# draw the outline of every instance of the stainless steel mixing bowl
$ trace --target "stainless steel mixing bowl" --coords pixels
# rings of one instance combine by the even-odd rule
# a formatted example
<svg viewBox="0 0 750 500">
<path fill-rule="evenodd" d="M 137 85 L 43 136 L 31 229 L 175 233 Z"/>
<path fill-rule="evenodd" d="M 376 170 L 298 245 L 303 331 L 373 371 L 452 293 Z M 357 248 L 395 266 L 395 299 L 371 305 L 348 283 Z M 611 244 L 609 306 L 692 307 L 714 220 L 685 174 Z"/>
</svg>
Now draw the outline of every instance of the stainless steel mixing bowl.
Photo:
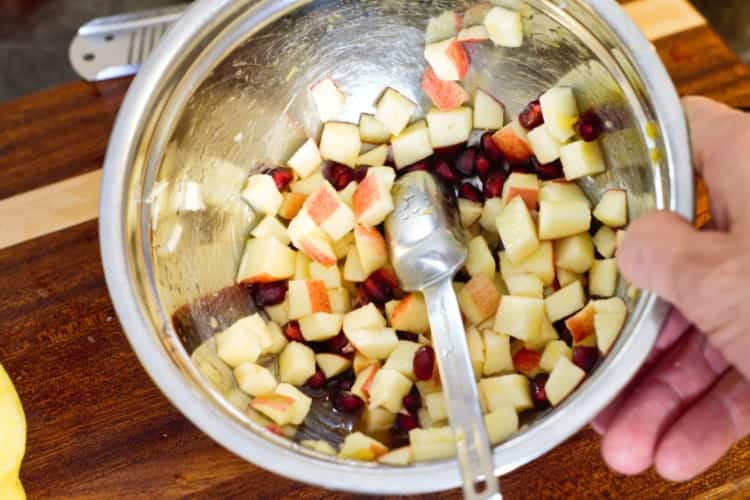
<svg viewBox="0 0 750 500">
<path fill-rule="evenodd" d="M 440 490 L 459 486 L 458 468 L 452 460 L 400 468 L 342 461 L 307 450 L 256 425 L 238 407 L 244 400 L 222 384 L 212 386 L 190 361 L 191 350 L 225 324 L 227 317 L 199 307 L 192 311 L 193 328 L 180 339 L 169 317 L 183 304 L 232 284 L 247 229 L 247 210 L 237 196 L 246 174 L 270 162 L 283 162 L 305 136 L 316 136 L 320 127 L 307 89 L 309 84 L 330 73 L 349 93 L 347 119 L 356 120 L 359 113 L 372 111 L 372 103 L 385 86 L 393 86 L 418 102 L 423 113 L 429 104 L 419 89 L 425 28 L 428 19 L 446 9 L 464 8 L 464 2 L 401 0 L 220 0 L 205 0 L 195 4 L 154 53 L 133 84 L 120 112 L 107 155 L 101 195 L 100 234 L 106 278 L 118 313 L 134 350 L 155 382 L 187 417 L 226 448 L 254 463 L 285 476 L 330 488 L 376 493 L 413 493 Z M 594 199 L 607 187 L 622 187 L 629 191 L 631 218 L 655 208 L 675 210 L 690 220 L 693 214 L 693 179 L 686 126 L 674 87 L 650 44 L 613 0 L 495 0 L 497 4 L 522 9 L 527 37 L 521 49 L 501 49 L 478 43 L 471 48 L 472 68 L 465 82 L 469 91 L 480 85 L 502 98 L 510 115 L 553 84 L 574 85 L 582 109 L 594 108 L 606 119 L 609 131 L 602 137 L 609 172 L 581 183 Z M 633 310 L 614 351 L 566 403 L 534 421 L 494 451 L 496 474 L 504 474 L 538 457 L 580 429 L 626 385 L 649 353 L 665 314 L 665 306 L 647 292 L 628 297 L 624 287 L 619 288 Z M 170 214 L 165 195 L 185 180 L 203 183 L 206 209 L 192 214 Z M 160 231 L 176 221 L 183 230 L 175 252 L 153 251 L 151 230 L 157 243 L 165 237 Z M 325 427 L 325 416 L 309 427 Z"/>
</svg>

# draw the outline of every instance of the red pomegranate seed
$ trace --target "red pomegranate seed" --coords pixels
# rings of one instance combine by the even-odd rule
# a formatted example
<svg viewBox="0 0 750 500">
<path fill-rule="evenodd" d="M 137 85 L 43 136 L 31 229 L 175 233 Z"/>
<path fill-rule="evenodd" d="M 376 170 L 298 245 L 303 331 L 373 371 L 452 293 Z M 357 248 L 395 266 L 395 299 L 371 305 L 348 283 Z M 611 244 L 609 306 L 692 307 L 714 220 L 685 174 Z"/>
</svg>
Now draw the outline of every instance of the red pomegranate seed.
<svg viewBox="0 0 750 500">
<path fill-rule="evenodd" d="M 466 142 L 458 144 L 441 148 L 437 148 L 435 151 L 435 157 L 441 160 L 444 160 L 450 163 L 452 163 L 456 161 L 466 148 Z"/>
<path fill-rule="evenodd" d="M 485 179 L 491 175 L 496 168 L 484 154 L 480 152 L 481 153 L 477 153 L 475 160 L 475 169 L 476 173 L 481 179 Z"/>
<path fill-rule="evenodd" d="M 403 399 L 403 405 L 406 410 L 412 413 L 416 413 L 420 409 L 422 405 L 420 393 L 416 389 L 416 387 L 413 387 L 409 394 L 406 395 Z"/>
<path fill-rule="evenodd" d="M 527 105 L 518 116 L 519 121 L 522 126 L 528 130 L 531 130 L 539 126 L 544 123 L 544 120 L 542 112 L 541 105 L 539 100 L 534 100 Z"/>
<path fill-rule="evenodd" d="M 383 305 L 394 297 L 393 289 L 389 284 L 374 273 L 373 272 L 360 286 L 368 301 L 376 304 Z"/>
<path fill-rule="evenodd" d="M 285 190 L 288 186 L 294 179 L 294 173 L 291 168 L 283 167 L 277 167 L 270 171 L 269 174 L 273 179 L 279 191 Z"/>
<path fill-rule="evenodd" d="M 545 387 L 546 383 L 549 378 L 549 374 L 540 374 L 533 378 L 531 382 L 531 390 L 532 400 L 536 408 L 542 410 L 550 406 L 546 394 Z"/>
<path fill-rule="evenodd" d="M 326 377 L 322 371 L 319 370 L 307 380 L 306 385 L 313 389 L 320 389 L 325 385 L 326 381 Z"/>
<path fill-rule="evenodd" d="M 462 175 L 466 177 L 473 177 L 475 170 L 475 160 L 478 152 L 476 148 L 467 148 L 458 158 L 456 162 L 456 170 Z"/>
<path fill-rule="evenodd" d="M 358 411 L 363 407 L 364 403 L 362 399 L 348 391 L 342 391 L 336 397 L 334 401 L 334 406 L 337 410 L 348 413 L 352 413 Z"/>
<path fill-rule="evenodd" d="M 365 178 L 368 172 L 369 167 L 365 166 L 360 166 L 353 170 L 352 175 L 353 173 L 353 180 L 358 183 L 361 183 Z"/>
<path fill-rule="evenodd" d="M 484 203 L 484 196 L 481 190 L 469 182 L 466 182 L 460 186 L 459 191 L 459 196 L 470 201 L 480 203 Z"/>
<path fill-rule="evenodd" d="M 593 369 L 599 359 L 599 352 L 597 348 L 584 346 L 576 346 L 573 350 L 572 358 L 573 363 L 588 373 Z"/>
<path fill-rule="evenodd" d="M 430 346 L 421 346 L 416 351 L 413 360 L 413 370 L 417 379 L 423 381 L 431 379 L 432 377 L 435 364 L 435 354 L 434 349 Z"/>
<path fill-rule="evenodd" d="M 396 424 L 399 429 L 405 432 L 408 432 L 420 426 L 417 418 L 414 414 L 409 414 L 399 413 L 397 417 Z"/>
<path fill-rule="evenodd" d="M 340 332 L 337 336 L 330 339 L 326 342 L 326 348 L 327 352 L 338 354 L 346 354 L 349 349 L 350 345 L 349 340 L 343 332 Z"/>
<path fill-rule="evenodd" d="M 352 388 L 354 381 L 355 380 L 351 377 L 345 377 L 340 380 L 339 385 L 338 385 L 340 390 L 344 391 L 348 391 Z"/>
<path fill-rule="evenodd" d="M 502 192 L 504 184 L 506 177 L 503 173 L 497 172 L 488 177 L 484 182 L 484 193 L 487 198 L 493 198 L 502 196 Z"/>
<path fill-rule="evenodd" d="M 456 171 L 452 168 L 448 162 L 444 161 L 438 161 L 434 168 L 435 173 L 440 179 L 448 184 L 456 185 L 460 182 L 460 178 Z"/>
<path fill-rule="evenodd" d="M 482 150 L 487 159 L 492 163 L 494 167 L 500 167 L 504 161 L 504 155 L 492 138 L 493 134 L 492 132 L 486 132 L 481 139 Z M 482 177 L 482 173 L 477 165 L 478 174 Z"/>
<path fill-rule="evenodd" d="M 288 285 L 288 281 L 276 281 L 278 282 L 262 283 L 258 283 L 253 286 L 253 295 L 256 305 L 260 307 L 277 305 L 284 301 L 287 293 Z"/>
<path fill-rule="evenodd" d="M 301 333 L 301 329 L 297 320 L 292 320 L 287 323 L 283 326 L 282 330 L 284 334 L 290 341 L 305 342 L 305 340 Z"/>
<path fill-rule="evenodd" d="M 536 173 L 541 180 L 551 180 L 560 178 L 564 176 L 561 161 L 557 160 L 551 163 L 546 164 L 542 164 L 534 157 L 532 157 L 532 164 Z"/>
<path fill-rule="evenodd" d="M 354 172 L 350 167 L 334 162 L 326 162 L 322 169 L 322 173 L 325 179 L 338 191 L 345 189 L 354 179 Z"/>
<path fill-rule="evenodd" d="M 578 134 L 584 141 L 589 142 L 595 141 L 604 132 L 604 124 L 601 118 L 594 111 L 587 111 L 580 116 L 579 120 L 575 126 L 575 128 Z"/>
</svg>

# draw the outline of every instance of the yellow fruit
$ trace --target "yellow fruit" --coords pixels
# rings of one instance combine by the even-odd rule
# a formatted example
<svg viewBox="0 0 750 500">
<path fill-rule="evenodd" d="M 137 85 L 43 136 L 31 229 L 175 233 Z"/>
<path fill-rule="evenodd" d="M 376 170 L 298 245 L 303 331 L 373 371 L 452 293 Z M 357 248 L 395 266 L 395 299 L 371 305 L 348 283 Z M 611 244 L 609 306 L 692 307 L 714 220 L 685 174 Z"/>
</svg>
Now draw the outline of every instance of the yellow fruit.
<svg viewBox="0 0 750 500">
<path fill-rule="evenodd" d="M 0 453 L 0 478 L 17 478 L 25 451 L 26 437 L 26 422 L 24 412 L 20 400 L 12 383 L 4 368 L 0 364 L 0 441 L 3 445 L 3 449 Z M 10 483 L 11 496 L 1 496 L 5 493 L 0 490 L 0 499 L 11 498 L 17 498 L 13 492 L 19 489 L 23 493 L 23 488 L 14 484 L 14 480 L 3 480 L 0 484 Z"/>
<path fill-rule="evenodd" d="M 0 500 L 26 500 L 26 494 L 22 484 L 19 478 L 14 477 L 9 481 L 0 482 Z"/>
</svg>

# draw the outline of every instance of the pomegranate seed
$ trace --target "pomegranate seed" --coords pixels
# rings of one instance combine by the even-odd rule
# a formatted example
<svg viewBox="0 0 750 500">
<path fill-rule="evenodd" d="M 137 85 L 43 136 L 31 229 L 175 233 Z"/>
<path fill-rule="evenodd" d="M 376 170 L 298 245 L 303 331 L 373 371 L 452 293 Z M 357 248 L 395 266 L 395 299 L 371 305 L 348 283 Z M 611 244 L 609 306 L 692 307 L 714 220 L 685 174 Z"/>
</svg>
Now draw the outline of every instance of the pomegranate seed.
<svg viewBox="0 0 750 500">
<path fill-rule="evenodd" d="M 484 193 L 487 198 L 493 198 L 502 196 L 502 192 L 504 184 L 506 178 L 503 173 L 498 172 L 493 174 L 486 179 L 484 183 Z"/>
<path fill-rule="evenodd" d="M 284 334 L 290 341 L 305 342 L 303 335 L 302 337 L 301 329 L 297 320 L 292 320 L 287 323 L 283 326 L 282 330 Z"/>
<path fill-rule="evenodd" d="M 397 331 L 396 333 L 399 340 L 408 341 L 417 343 L 419 339 L 419 335 L 414 333 L 402 331 Z"/>
<path fill-rule="evenodd" d="M 363 407 L 364 403 L 362 399 L 348 391 L 341 391 L 334 401 L 334 406 L 337 410 L 348 413 L 352 413 L 358 411 Z"/>
<path fill-rule="evenodd" d="M 407 432 L 420 426 L 417 417 L 412 414 L 399 413 L 397 417 L 396 424 L 399 429 L 405 432 Z"/>
<path fill-rule="evenodd" d="M 358 167 L 352 171 L 353 177 L 353 181 L 360 183 L 364 180 L 368 172 L 369 167 L 365 166 L 362 166 Z"/>
<path fill-rule="evenodd" d="M 350 167 L 334 162 L 326 162 L 322 169 L 322 173 L 325 179 L 338 191 L 340 191 L 346 188 L 350 182 L 354 181 L 354 172 Z"/>
<path fill-rule="evenodd" d="M 354 383 L 354 379 L 350 377 L 346 378 L 342 378 L 339 383 L 339 388 L 344 391 L 349 391 L 352 387 Z"/>
<path fill-rule="evenodd" d="M 364 282 L 360 284 L 360 288 L 368 302 L 372 302 L 381 305 L 396 297 L 399 291 L 399 285 L 398 280 L 393 271 L 387 268 L 381 268 L 370 275 Z"/>
<path fill-rule="evenodd" d="M 540 410 L 546 409 L 550 405 L 546 395 L 545 387 L 546 383 L 549 378 L 549 374 L 540 374 L 533 378 L 531 382 L 531 390 L 532 400 L 536 408 Z"/>
<path fill-rule="evenodd" d="M 485 179 L 491 175 L 496 168 L 493 165 L 487 157 L 487 156 L 482 153 L 477 153 L 475 160 L 475 170 L 477 174 L 481 179 Z"/>
<path fill-rule="evenodd" d="M 319 389 L 323 387 L 326 382 L 326 378 L 322 371 L 319 370 L 307 380 L 306 385 L 313 389 Z"/>
<path fill-rule="evenodd" d="M 416 412 L 420 409 L 422 405 L 420 393 L 416 389 L 416 387 L 413 387 L 409 394 L 406 395 L 403 399 L 403 405 L 406 410 L 412 413 Z"/>
<path fill-rule="evenodd" d="M 355 297 L 352 303 L 352 308 L 354 309 L 362 307 L 367 305 L 372 302 L 366 292 L 363 286 L 359 285 L 357 288 L 357 292 Z"/>
<path fill-rule="evenodd" d="M 522 126 L 528 130 L 531 130 L 539 126 L 544 123 L 544 120 L 542 112 L 541 105 L 539 100 L 534 100 L 527 105 L 518 116 L 519 121 Z"/>
<path fill-rule="evenodd" d="M 431 379 L 433 374 L 435 362 L 435 354 L 434 349 L 430 346 L 421 346 L 415 352 L 413 360 L 413 370 L 417 379 L 423 381 Z"/>
<path fill-rule="evenodd" d="M 536 157 L 532 157 L 532 164 L 536 173 L 541 180 L 551 180 L 561 178 L 564 176 L 561 161 L 556 159 L 553 163 L 543 164 L 539 163 Z"/>
<path fill-rule="evenodd" d="M 444 160 L 450 163 L 452 163 L 456 161 L 466 148 L 466 143 L 460 143 L 458 144 L 441 148 L 437 148 L 435 151 L 435 156 L 437 159 Z"/>
<path fill-rule="evenodd" d="M 283 167 L 277 167 L 270 171 L 269 174 L 273 179 L 279 191 L 285 190 L 288 186 L 294 179 L 294 173 L 291 168 Z"/>
<path fill-rule="evenodd" d="M 346 354 L 349 349 L 350 344 L 348 339 L 342 331 L 337 336 L 330 339 L 326 342 L 326 346 L 327 352 L 338 354 Z"/>
<path fill-rule="evenodd" d="M 599 358 L 599 352 L 597 348 L 584 346 L 576 346 L 573 351 L 572 357 L 573 363 L 588 373 L 591 371 L 596 364 Z"/>
<path fill-rule="evenodd" d="M 278 282 L 264 283 L 258 283 L 253 286 L 253 295 L 256 305 L 260 307 L 277 305 L 284 301 L 287 293 L 288 285 L 288 281 L 276 281 Z"/>
<path fill-rule="evenodd" d="M 581 115 L 578 122 L 576 123 L 575 128 L 578 134 L 584 141 L 589 142 L 595 141 L 604 132 L 604 124 L 601 118 L 594 111 L 587 111 Z"/>
<path fill-rule="evenodd" d="M 391 268 L 384 267 L 374 272 L 378 277 L 378 279 L 382 280 L 389 285 L 394 289 L 400 288 L 400 284 L 398 278 L 395 273 Z"/>
<path fill-rule="evenodd" d="M 470 201 L 480 203 L 484 203 L 484 196 L 481 190 L 469 182 L 466 182 L 460 186 L 459 191 L 459 196 Z"/>
<path fill-rule="evenodd" d="M 459 156 L 456 162 L 456 170 L 462 175 L 466 177 L 470 177 L 474 175 L 475 169 L 475 160 L 478 152 L 476 148 L 468 148 Z"/>
<path fill-rule="evenodd" d="M 486 132 L 481 139 L 482 150 L 487 159 L 496 167 L 500 167 L 505 158 L 502 152 L 492 138 L 493 134 L 490 132 Z M 478 174 L 482 177 L 482 172 L 478 170 Z"/>
<path fill-rule="evenodd" d="M 439 161 L 435 166 L 434 171 L 437 176 L 443 181 L 449 184 L 457 185 L 460 182 L 460 178 L 456 171 L 452 168 L 448 162 L 444 161 Z"/>
</svg>

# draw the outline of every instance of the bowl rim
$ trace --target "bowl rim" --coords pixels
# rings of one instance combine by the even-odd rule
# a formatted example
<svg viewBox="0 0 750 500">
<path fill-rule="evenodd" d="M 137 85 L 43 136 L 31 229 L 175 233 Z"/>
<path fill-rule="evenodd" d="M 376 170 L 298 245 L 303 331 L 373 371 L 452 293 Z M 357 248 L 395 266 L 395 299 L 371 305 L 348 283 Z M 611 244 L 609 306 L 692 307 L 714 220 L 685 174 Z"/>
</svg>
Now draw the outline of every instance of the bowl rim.
<svg viewBox="0 0 750 500">
<path fill-rule="evenodd" d="M 173 61 L 204 27 L 223 12 L 240 4 L 247 5 L 248 15 L 261 21 L 284 11 L 308 3 L 312 0 L 262 0 L 254 3 L 229 0 L 200 0 L 189 9 L 148 60 L 132 84 L 118 114 L 107 151 L 101 187 L 99 227 L 101 253 L 107 285 L 116 310 L 132 348 L 154 382 L 180 412 L 215 441 L 244 459 L 282 476 L 331 489 L 383 494 L 411 494 L 432 492 L 457 487 L 462 483 L 455 460 L 420 464 L 407 468 L 374 467 L 370 464 L 321 460 L 299 452 L 297 446 L 281 446 L 252 432 L 220 410 L 207 392 L 198 391 L 165 353 L 164 340 L 159 338 L 158 328 L 150 318 L 138 296 L 128 255 L 133 243 L 127 239 L 126 200 L 132 167 L 136 155 L 134 138 L 139 137 L 150 113 L 153 96 Z M 609 375 L 607 382 L 613 389 L 603 398 L 600 384 L 585 384 L 576 391 L 576 395 L 543 419 L 545 438 L 519 439 L 530 434 L 526 433 L 494 449 L 495 474 L 502 475 L 541 456 L 585 426 L 632 378 L 649 353 L 670 307 L 651 294 L 645 293 L 639 308 L 639 315 L 638 342 L 629 342 L 598 369 Z M 614 0 L 586 0 L 589 7 L 625 45 L 633 65 L 639 72 L 659 123 L 663 124 L 665 153 L 670 171 L 670 209 L 689 220 L 693 220 L 694 192 L 692 165 L 687 126 L 674 85 L 652 45 Z M 564 411 L 570 404 L 575 404 L 575 412 Z"/>
</svg>

